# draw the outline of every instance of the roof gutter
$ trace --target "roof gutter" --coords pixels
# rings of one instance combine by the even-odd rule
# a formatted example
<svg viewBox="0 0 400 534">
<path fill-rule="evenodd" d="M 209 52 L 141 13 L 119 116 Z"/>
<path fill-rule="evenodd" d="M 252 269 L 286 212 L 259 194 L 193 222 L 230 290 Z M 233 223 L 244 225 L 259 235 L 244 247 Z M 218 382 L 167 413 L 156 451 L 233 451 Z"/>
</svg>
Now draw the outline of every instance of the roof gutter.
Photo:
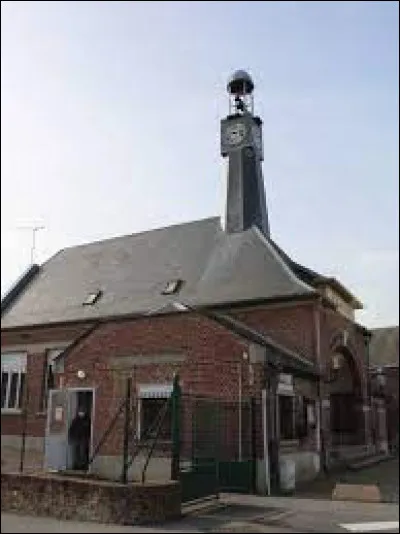
<svg viewBox="0 0 400 534">
<path fill-rule="evenodd" d="M 77 319 L 61 321 L 57 321 L 42 323 L 34 323 L 15 326 L 5 326 L 0 329 L 4 332 L 9 331 L 19 332 L 28 329 L 38 329 L 44 326 L 49 327 L 54 327 L 63 326 L 67 324 L 72 324 L 76 325 L 83 324 L 90 324 L 94 321 L 110 322 L 141 319 L 152 316 L 175 314 L 175 311 L 162 312 L 163 308 L 153 311 L 146 311 L 113 315 L 102 316 L 101 318 L 95 317 L 89 317 Z M 317 293 L 312 293 L 308 294 L 301 294 L 284 297 L 279 297 L 268 299 L 246 300 L 238 302 L 225 302 L 212 305 L 212 309 L 223 309 L 229 307 L 230 309 L 246 307 L 252 305 L 261 305 L 265 306 L 291 302 L 303 302 L 315 300 L 320 295 Z M 203 305 L 202 308 L 209 308 L 211 305 Z"/>
</svg>

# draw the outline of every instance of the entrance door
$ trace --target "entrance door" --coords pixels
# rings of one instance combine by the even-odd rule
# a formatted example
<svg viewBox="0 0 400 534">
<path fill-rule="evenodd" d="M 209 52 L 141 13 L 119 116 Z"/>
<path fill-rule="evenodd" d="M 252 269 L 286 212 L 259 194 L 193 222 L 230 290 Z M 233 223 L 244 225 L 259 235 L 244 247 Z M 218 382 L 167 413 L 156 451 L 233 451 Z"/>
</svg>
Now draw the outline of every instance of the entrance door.
<svg viewBox="0 0 400 534">
<path fill-rule="evenodd" d="M 68 412 L 68 423 L 67 428 L 70 429 L 73 421 L 80 411 L 82 413 L 89 419 L 90 430 L 88 436 L 85 432 L 82 438 L 84 442 L 81 446 L 81 452 L 86 458 L 86 462 L 89 458 L 92 444 L 92 430 L 93 396 L 93 389 L 69 389 L 68 392 L 67 402 Z M 67 459 L 66 461 L 68 469 L 78 469 L 77 464 L 77 448 L 69 438 L 67 435 L 68 442 L 67 447 Z M 80 463 L 86 463 L 81 459 Z"/>
<path fill-rule="evenodd" d="M 69 439 L 68 432 L 72 422 L 78 411 L 82 410 L 89 416 L 92 426 L 93 398 L 93 389 L 59 389 L 59 390 L 49 390 L 46 433 L 45 440 L 45 468 L 59 471 L 73 468 L 75 462 L 74 451 Z M 88 438 L 87 449 L 90 454 L 91 446 L 91 431 Z"/>
<path fill-rule="evenodd" d="M 46 433 L 45 440 L 45 465 L 47 469 L 56 470 L 65 470 L 67 466 L 67 451 L 68 435 L 67 437 L 68 421 L 67 390 L 49 390 Z"/>
</svg>

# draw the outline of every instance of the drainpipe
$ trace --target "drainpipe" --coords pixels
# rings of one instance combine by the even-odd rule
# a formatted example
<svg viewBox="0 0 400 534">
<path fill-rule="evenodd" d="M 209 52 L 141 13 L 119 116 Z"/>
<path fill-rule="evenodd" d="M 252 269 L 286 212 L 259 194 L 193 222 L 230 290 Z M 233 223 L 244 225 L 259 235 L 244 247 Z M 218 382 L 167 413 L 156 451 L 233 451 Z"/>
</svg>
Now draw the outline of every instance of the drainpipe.
<svg viewBox="0 0 400 534">
<path fill-rule="evenodd" d="M 367 395 L 369 402 L 370 408 L 372 405 L 372 401 L 371 384 L 370 363 L 370 341 L 371 337 L 369 333 L 368 334 L 364 334 L 364 340 L 367 359 Z"/>
<path fill-rule="evenodd" d="M 267 409 L 269 406 L 268 399 L 268 395 L 267 384 L 264 384 L 262 391 L 262 415 L 263 439 L 263 443 L 264 465 L 265 475 L 267 494 L 269 497 L 271 494 L 271 486 L 270 465 L 269 444 L 270 436 L 270 432 L 268 426 L 268 416 Z"/>
<path fill-rule="evenodd" d="M 321 358 L 321 327 L 320 320 L 321 298 L 319 298 L 314 306 L 314 316 L 315 338 L 315 346 L 316 360 L 319 373 L 319 376 L 317 384 L 317 392 L 319 401 L 318 405 L 319 409 L 319 428 L 320 450 L 320 456 L 324 473 L 328 473 L 327 456 L 327 452 L 326 448 L 324 426 L 323 407 L 322 390 L 323 372 Z"/>
<path fill-rule="evenodd" d="M 270 464 L 269 475 L 270 482 L 269 487 L 270 492 L 280 492 L 280 484 L 279 459 L 280 455 L 279 446 L 279 439 L 280 439 L 277 422 L 277 408 L 278 370 L 270 366 L 266 366 L 267 375 L 265 383 L 266 391 L 269 400 L 268 405 L 269 412 L 267 416 L 269 420 L 268 431 L 269 436 L 268 451 L 268 455 Z"/>
<path fill-rule="evenodd" d="M 368 333 L 364 333 L 364 340 L 366 353 L 367 367 L 367 385 L 366 383 L 367 389 L 367 395 L 369 406 L 368 422 L 369 426 L 367 430 L 369 434 L 368 437 L 368 441 L 367 445 L 374 446 L 374 443 L 372 443 L 372 427 L 373 423 L 372 398 L 371 378 L 370 359 L 370 345 L 371 335 L 368 331 Z M 369 447 L 368 454 L 372 448 Z"/>
</svg>

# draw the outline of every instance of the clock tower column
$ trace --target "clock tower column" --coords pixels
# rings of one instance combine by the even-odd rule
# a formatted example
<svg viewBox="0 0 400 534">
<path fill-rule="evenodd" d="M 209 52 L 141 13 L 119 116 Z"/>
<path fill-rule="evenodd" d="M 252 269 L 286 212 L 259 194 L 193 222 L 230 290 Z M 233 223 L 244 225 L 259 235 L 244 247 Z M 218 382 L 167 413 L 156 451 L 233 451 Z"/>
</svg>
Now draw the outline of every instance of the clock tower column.
<svg viewBox="0 0 400 534">
<path fill-rule="evenodd" d="M 230 79 L 227 86 L 229 97 L 229 115 L 221 121 L 221 155 L 228 158 L 228 172 L 225 223 L 225 229 L 227 233 L 241 232 L 255 225 L 262 231 L 265 236 L 269 237 L 269 227 L 261 163 L 263 159 L 262 138 L 262 120 L 253 113 L 253 93 L 254 85 L 250 76 L 244 71 L 236 71 Z"/>
</svg>

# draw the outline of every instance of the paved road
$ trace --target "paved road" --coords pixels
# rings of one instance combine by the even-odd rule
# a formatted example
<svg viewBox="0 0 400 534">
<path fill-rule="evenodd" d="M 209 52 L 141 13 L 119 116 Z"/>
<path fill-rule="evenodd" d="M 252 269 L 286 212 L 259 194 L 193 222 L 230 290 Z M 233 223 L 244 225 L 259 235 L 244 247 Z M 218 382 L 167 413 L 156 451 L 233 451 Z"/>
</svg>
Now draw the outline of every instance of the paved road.
<svg viewBox="0 0 400 534">
<path fill-rule="evenodd" d="M 193 532 L 211 533 L 216 532 L 277 532 L 288 533 L 311 532 L 371 532 L 371 522 L 374 523 L 374 532 L 398 532 L 399 508 L 397 504 L 371 504 L 302 499 L 274 498 L 244 495 L 223 495 L 220 500 L 187 515 L 180 521 L 153 527 L 127 527 L 68 521 L 62 521 L 46 518 L 35 518 L 2 513 L 1 531 L 5 533 L 51 532 L 62 533 L 74 532 L 79 533 L 101 532 L 142 533 L 162 532 L 166 533 Z M 390 521 L 389 527 L 384 523 Z"/>
<path fill-rule="evenodd" d="M 126 527 L 67 521 L 60 521 L 48 518 L 36 518 L 6 514 L 2 514 L 1 523 L 1 531 L 6 533 L 51 532 L 67 533 L 112 532 L 130 533 L 173 532 L 278 532 L 399 532 L 398 522 L 399 518 L 399 462 L 397 458 L 357 472 L 348 472 L 333 476 L 326 480 L 316 482 L 293 497 L 265 497 L 246 495 L 222 495 L 219 501 L 186 515 L 181 521 L 150 528 L 140 527 Z M 330 500 L 333 487 L 337 481 L 359 484 L 378 483 L 385 503 L 374 504 L 343 502 L 335 502 Z"/>
<path fill-rule="evenodd" d="M 393 503 L 399 503 L 399 459 L 398 457 L 358 471 L 347 471 L 342 473 L 334 474 L 325 479 L 318 480 L 312 483 L 307 484 L 307 486 L 296 491 L 296 497 L 317 498 L 330 499 L 334 487 L 337 482 L 353 484 L 377 484 L 381 492 L 382 502 Z"/>
<path fill-rule="evenodd" d="M 256 517 L 255 507 L 260 509 L 258 522 L 269 526 L 276 525 L 277 527 L 290 529 L 294 532 L 340 532 L 349 531 L 349 526 L 356 524 L 392 522 L 391 528 L 377 528 L 373 531 L 399 532 L 399 506 L 395 504 L 379 503 L 375 504 L 312 499 L 281 498 L 250 496 L 228 495 L 222 497 L 222 503 L 227 504 L 239 504 L 243 506 L 249 505 L 254 509 L 253 513 Z M 361 532 L 365 532 L 369 529 L 365 527 Z"/>
</svg>

